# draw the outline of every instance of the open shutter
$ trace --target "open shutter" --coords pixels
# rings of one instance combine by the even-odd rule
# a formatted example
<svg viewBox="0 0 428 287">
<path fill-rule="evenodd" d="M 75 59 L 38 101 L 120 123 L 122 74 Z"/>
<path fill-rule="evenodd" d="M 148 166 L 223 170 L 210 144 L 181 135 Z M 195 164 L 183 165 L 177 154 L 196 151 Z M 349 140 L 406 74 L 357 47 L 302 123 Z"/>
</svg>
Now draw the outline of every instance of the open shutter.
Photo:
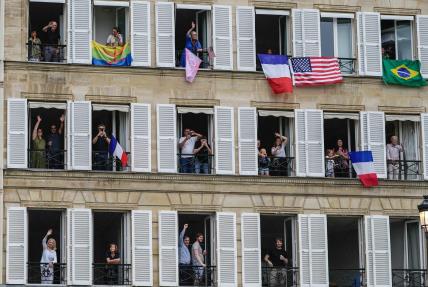
<svg viewBox="0 0 428 287">
<path fill-rule="evenodd" d="M 72 159 L 71 157 L 72 168 L 78 170 L 90 170 L 91 168 L 92 157 L 91 130 L 92 125 L 91 120 L 91 103 L 87 101 L 79 101 L 71 103 L 72 111 L 71 135 L 71 139 Z"/>
<path fill-rule="evenodd" d="M 426 79 L 428 76 L 428 15 L 417 15 L 416 18 L 417 31 L 418 51 L 418 59 L 420 60 L 421 64 L 421 73 Z"/>
<path fill-rule="evenodd" d="M 215 112 L 215 144 L 216 174 L 235 174 L 234 131 L 234 115 L 232 107 L 224 107 L 216 106 L 214 110 Z"/>
<path fill-rule="evenodd" d="M 157 156 L 158 172 L 175 173 L 177 172 L 177 151 L 176 118 L 176 109 L 175 105 L 171 104 L 157 104 Z"/>
<path fill-rule="evenodd" d="M 132 286 L 153 286 L 153 270 L 152 247 L 152 212 L 150 211 L 133 210 L 132 213 Z"/>
<path fill-rule="evenodd" d="M 232 32 L 232 10 L 231 6 L 223 5 L 213 5 L 213 40 L 214 52 L 216 56 L 214 58 L 214 68 L 224 70 L 233 70 L 233 55 Z"/>
<path fill-rule="evenodd" d="M 293 57 L 300 57 L 321 56 L 320 31 L 320 15 L 319 10 L 315 9 L 293 9 L 292 12 L 293 34 Z"/>
<path fill-rule="evenodd" d="M 218 287 L 230 287 L 237 286 L 237 261 L 236 238 L 236 213 L 221 212 L 216 213 L 217 235 L 217 260 L 218 282 Z"/>
<path fill-rule="evenodd" d="M 260 226 L 260 217 L 258 213 L 243 213 L 241 216 L 241 233 L 242 255 L 242 278 L 243 286 L 254 287 L 259 287 L 262 285 L 261 274 L 261 261 Z"/>
<path fill-rule="evenodd" d="M 329 287 L 328 262 L 328 253 L 327 230 L 327 222 L 326 215 L 316 214 L 306 215 L 298 214 L 299 246 L 300 278 L 300 286 L 305 287 L 311 287 L 315 286 L 320 287 Z"/>
<path fill-rule="evenodd" d="M 369 287 L 388 287 L 392 286 L 391 273 L 391 260 L 390 237 L 390 233 L 389 216 L 365 216 L 365 237 L 366 259 L 367 285 Z"/>
<path fill-rule="evenodd" d="M 238 70 L 247 71 L 256 71 L 256 60 L 255 37 L 255 14 L 254 7 L 244 6 L 237 6 L 236 9 L 237 37 L 237 56 Z"/>
<path fill-rule="evenodd" d="M 360 75 L 375 76 L 382 76 L 382 67 L 381 44 L 380 19 L 380 14 L 375 12 L 357 12 L 357 29 L 359 72 Z"/>
<path fill-rule="evenodd" d="M 144 1 L 135 0 L 131 0 L 130 4 L 131 6 L 131 52 L 133 59 L 132 66 L 151 66 L 151 27 L 150 23 L 151 18 L 150 7 L 150 2 Z"/>
<path fill-rule="evenodd" d="M 7 120 L 7 168 L 28 168 L 28 124 L 27 103 L 27 99 L 8 99 Z"/>
<path fill-rule="evenodd" d="M 68 246 L 67 244 L 68 252 L 67 257 L 68 261 L 67 268 L 69 275 L 68 283 L 71 285 L 92 285 L 92 273 L 93 253 L 92 244 L 93 240 L 92 229 L 92 213 L 90 209 L 69 209 L 67 214 L 68 228 Z"/>
<path fill-rule="evenodd" d="M 91 45 L 92 35 L 92 0 L 76 0 L 74 1 L 69 1 L 70 15 L 71 18 L 69 24 L 71 24 L 70 36 L 68 40 L 68 49 L 72 49 L 70 51 L 71 61 L 74 63 L 90 64 L 92 61 Z"/>
<path fill-rule="evenodd" d="M 6 268 L 6 284 L 18 284 L 23 285 L 27 284 L 27 251 L 28 241 L 27 236 L 28 230 L 27 215 L 27 211 L 25 207 L 11 207 L 7 209 L 7 229 Z"/>
<path fill-rule="evenodd" d="M 296 146 L 296 164 L 297 168 L 296 173 L 297 176 L 306 176 L 323 177 L 325 176 L 324 155 L 324 148 L 323 115 L 322 110 L 307 110 L 295 109 L 295 124 Z"/>
<path fill-rule="evenodd" d="M 361 142 L 362 150 L 367 150 L 372 151 L 375 171 L 377 174 L 378 178 L 387 178 L 386 159 L 385 134 L 385 117 L 383 112 L 360 112 L 361 124 Z"/>
<path fill-rule="evenodd" d="M 131 104 L 131 165 L 132 171 L 147 172 L 151 172 L 151 108 L 150 104 Z"/>
<path fill-rule="evenodd" d="M 239 129 L 238 133 L 239 145 L 239 173 L 242 175 L 258 175 L 258 163 L 257 140 L 257 113 L 256 108 L 248 108 L 239 108 L 238 113 L 238 123 Z"/>
<path fill-rule="evenodd" d="M 157 2 L 156 5 L 156 63 L 158 67 L 175 67 L 175 11 L 173 2 Z"/>
<path fill-rule="evenodd" d="M 178 221 L 177 216 L 177 212 L 173 211 L 159 211 L 159 239 L 158 237 L 159 244 L 159 278 L 160 286 L 178 286 L 178 249 L 177 245 L 178 239 L 177 231 Z"/>
<path fill-rule="evenodd" d="M 421 120 L 422 140 L 422 155 L 423 163 L 424 179 L 428 181 L 428 113 L 422 113 L 421 116 Z"/>
</svg>

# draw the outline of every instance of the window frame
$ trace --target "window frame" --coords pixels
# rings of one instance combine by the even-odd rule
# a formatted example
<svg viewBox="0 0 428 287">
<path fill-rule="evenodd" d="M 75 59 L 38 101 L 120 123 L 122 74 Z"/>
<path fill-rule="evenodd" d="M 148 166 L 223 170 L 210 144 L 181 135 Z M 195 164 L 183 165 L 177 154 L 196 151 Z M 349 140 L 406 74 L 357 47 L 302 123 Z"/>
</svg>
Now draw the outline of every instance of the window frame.
<svg viewBox="0 0 428 287">
<path fill-rule="evenodd" d="M 382 25 L 382 20 L 390 20 L 394 21 L 394 35 L 395 57 L 396 58 L 392 60 L 398 60 L 398 51 L 397 30 L 397 21 L 410 21 L 410 39 L 411 55 L 411 59 L 409 60 L 415 60 L 415 56 L 416 52 L 415 47 L 415 38 L 414 34 L 416 30 L 415 25 L 416 25 L 416 21 L 414 16 L 392 15 L 382 15 L 381 13 L 380 17 L 380 21 Z M 380 29 L 381 36 L 382 38 L 382 29 Z"/>
<path fill-rule="evenodd" d="M 352 46 L 351 57 L 352 59 L 356 59 L 355 38 L 355 33 L 354 29 L 355 21 L 355 15 L 351 13 L 339 13 L 321 12 L 320 15 L 320 21 L 321 23 L 323 18 L 331 18 L 333 21 L 333 38 L 334 44 L 333 42 L 334 50 L 334 57 L 335 57 L 339 58 L 338 51 L 338 31 L 337 20 L 340 19 L 350 19 L 351 21 L 351 48 Z M 321 42 L 322 42 L 322 38 L 321 38 Z"/>
</svg>

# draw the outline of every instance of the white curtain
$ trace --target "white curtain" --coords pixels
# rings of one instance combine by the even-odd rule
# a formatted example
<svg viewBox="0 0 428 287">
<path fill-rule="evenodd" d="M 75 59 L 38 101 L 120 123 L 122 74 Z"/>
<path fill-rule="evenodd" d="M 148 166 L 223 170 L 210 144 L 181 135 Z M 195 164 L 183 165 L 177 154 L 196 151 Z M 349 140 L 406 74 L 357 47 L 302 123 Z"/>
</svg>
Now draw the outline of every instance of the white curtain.
<svg viewBox="0 0 428 287">
<path fill-rule="evenodd" d="M 420 243 L 419 236 L 419 223 L 417 222 L 413 222 L 411 223 L 407 223 L 407 238 L 408 264 L 407 268 L 410 269 L 420 269 L 420 246 L 419 241 Z"/>
<path fill-rule="evenodd" d="M 121 112 L 117 112 L 119 116 L 119 135 L 118 140 L 120 144 L 125 151 L 129 151 L 129 145 L 130 147 L 129 140 L 129 128 L 128 130 L 129 124 L 129 116 L 128 118 L 129 113 Z"/>
<path fill-rule="evenodd" d="M 352 50 L 353 52 L 352 43 L 352 24 L 351 19 L 343 19 L 339 18 L 338 20 L 337 18 L 337 27 L 338 49 L 338 57 L 343 58 L 352 58 Z"/>
<path fill-rule="evenodd" d="M 401 121 L 401 137 L 400 142 L 401 141 L 404 149 L 403 159 L 409 161 L 414 161 L 419 159 L 419 153 L 418 149 L 419 145 L 418 140 L 419 123 L 415 122 L 407 121 Z M 414 162 L 407 162 L 407 179 L 417 179 L 417 175 L 418 169 L 418 164 Z"/>
</svg>

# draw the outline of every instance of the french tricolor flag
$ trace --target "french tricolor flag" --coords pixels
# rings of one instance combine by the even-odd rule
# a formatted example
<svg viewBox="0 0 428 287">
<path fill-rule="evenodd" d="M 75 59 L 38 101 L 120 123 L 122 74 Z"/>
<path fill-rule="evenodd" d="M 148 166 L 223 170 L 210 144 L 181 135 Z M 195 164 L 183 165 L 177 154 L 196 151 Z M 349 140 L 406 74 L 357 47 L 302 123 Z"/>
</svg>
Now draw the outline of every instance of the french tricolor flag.
<svg viewBox="0 0 428 287">
<path fill-rule="evenodd" d="M 350 152 L 350 158 L 354 169 L 364 187 L 370 187 L 378 185 L 378 180 L 377 175 L 374 169 L 373 158 L 371 151 L 360 151 L 356 152 Z"/>
<path fill-rule="evenodd" d="M 110 155 L 117 157 L 121 161 L 122 167 L 126 167 L 127 166 L 128 158 L 126 153 L 121 146 L 117 140 L 112 134 L 111 137 L 109 147 L 109 151 Z"/>
<path fill-rule="evenodd" d="M 293 89 L 291 76 L 288 58 L 286 55 L 258 54 L 258 57 L 262 66 L 265 75 L 272 90 L 274 94 L 287 93 L 292 93 Z"/>
</svg>

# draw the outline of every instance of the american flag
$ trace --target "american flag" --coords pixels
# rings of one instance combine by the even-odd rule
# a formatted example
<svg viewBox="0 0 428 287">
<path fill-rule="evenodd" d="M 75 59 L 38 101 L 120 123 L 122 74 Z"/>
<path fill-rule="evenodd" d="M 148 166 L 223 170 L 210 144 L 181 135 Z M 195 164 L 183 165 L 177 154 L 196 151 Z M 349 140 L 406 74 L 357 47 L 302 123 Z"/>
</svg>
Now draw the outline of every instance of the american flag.
<svg viewBox="0 0 428 287">
<path fill-rule="evenodd" d="M 337 58 L 329 57 L 300 57 L 296 58 L 291 59 L 293 78 L 294 76 L 294 86 L 305 86 L 326 85 L 338 83 L 342 82 L 343 80 Z"/>
</svg>

